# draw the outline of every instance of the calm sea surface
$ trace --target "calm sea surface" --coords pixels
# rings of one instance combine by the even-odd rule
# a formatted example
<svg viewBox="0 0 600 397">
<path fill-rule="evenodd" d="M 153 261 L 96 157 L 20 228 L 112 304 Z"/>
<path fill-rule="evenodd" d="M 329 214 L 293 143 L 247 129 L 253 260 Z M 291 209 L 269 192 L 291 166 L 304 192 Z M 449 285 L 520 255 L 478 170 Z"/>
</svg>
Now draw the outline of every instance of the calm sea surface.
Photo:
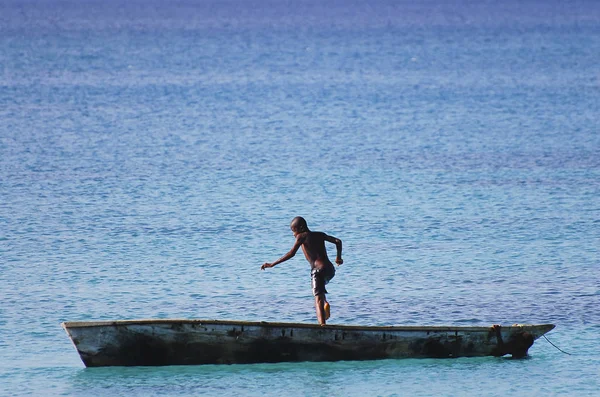
<svg viewBox="0 0 600 397">
<path fill-rule="evenodd" d="M 0 2 L 0 396 L 482 396 L 600 396 L 600 13 L 600 3 L 593 1 L 483 1 L 200 0 L 196 1 L 6 0 Z M 543 339 L 537 341 L 524 361 L 494 358 L 182 367 L 85 369 L 59 322 L 63 321 L 150 318 L 183 318 L 315 322 L 308 263 L 300 256 L 262 273 L 259 265 L 281 257 L 294 244 L 288 223 L 299 214 L 314 228 L 343 239 L 345 262 L 328 288 L 333 323 L 371 325 L 479 325 L 552 322 L 558 326 L 547 337 L 570 355 L 563 354 Z"/>
</svg>

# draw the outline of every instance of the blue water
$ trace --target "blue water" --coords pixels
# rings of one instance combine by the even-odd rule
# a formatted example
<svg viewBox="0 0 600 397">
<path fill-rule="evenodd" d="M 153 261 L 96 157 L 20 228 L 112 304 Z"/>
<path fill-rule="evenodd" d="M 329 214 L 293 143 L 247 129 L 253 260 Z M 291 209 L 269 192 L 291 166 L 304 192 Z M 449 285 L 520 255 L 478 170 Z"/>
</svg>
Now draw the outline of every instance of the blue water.
<svg viewBox="0 0 600 397">
<path fill-rule="evenodd" d="M 600 3 L 593 1 L 392 1 L 280 0 L 232 1 L 3 0 L 0 9 L 0 396 L 189 396 L 193 395 L 364 396 L 600 396 L 600 391 L 600 130 Z M 333 323 L 383 325 L 479 325 L 552 322 L 558 326 L 547 337 L 570 355 L 563 354 L 543 339 L 536 342 L 525 361 L 494 358 L 186 367 L 85 369 L 60 325 L 60 321 L 148 318 L 189 318 L 316 322 L 307 263 L 300 256 L 262 273 L 259 265 L 281 257 L 294 244 L 288 223 L 299 214 L 314 228 L 344 240 L 344 262 L 328 287 Z"/>
</svg>

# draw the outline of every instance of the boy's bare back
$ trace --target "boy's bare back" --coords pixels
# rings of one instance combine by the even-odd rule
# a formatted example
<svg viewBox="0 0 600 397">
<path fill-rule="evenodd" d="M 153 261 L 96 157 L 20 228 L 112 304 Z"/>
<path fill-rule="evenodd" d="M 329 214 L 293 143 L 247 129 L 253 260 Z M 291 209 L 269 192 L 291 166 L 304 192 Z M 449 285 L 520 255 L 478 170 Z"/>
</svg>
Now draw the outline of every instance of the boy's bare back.
<svg viewBox="0 0 600 397">
<path fill-rule="evenodd" d="M 340 243 L 338 239 L 321 232 L 306 231 L 296 235 L 296 244 L 300 244 L 304 254 L 312 269 L 322 269 L 328 266 L 332 266 L 330 259 L 328 257 L 325 245 L 325 240 L 336 245 Z M 339 257 L 336 263 L 341 264 L 342 260 Z"/>
</svg>

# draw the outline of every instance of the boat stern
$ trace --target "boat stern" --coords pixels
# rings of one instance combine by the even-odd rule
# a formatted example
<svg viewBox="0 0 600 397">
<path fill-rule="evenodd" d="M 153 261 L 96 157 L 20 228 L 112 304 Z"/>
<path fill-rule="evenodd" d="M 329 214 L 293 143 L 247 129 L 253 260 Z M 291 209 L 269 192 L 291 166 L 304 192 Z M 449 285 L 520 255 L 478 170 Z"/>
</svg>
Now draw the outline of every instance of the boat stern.
<svg viewBox="0 0 600 397">
<path fill-rule="evenodd" d="M 515 324 L 509 327 L 502 327 L 498 325 L 492 326 L 490 332 L 496 339 L 497 344 L 491 355 L 502 356 L 509 354 L 514 358 L 521 358 L 527 356 L 529 348 L 533 345 L 534 341 L 555 328 L 555 324 L 541 324 L 537 325 L 521 324 Z"/>
</svg>

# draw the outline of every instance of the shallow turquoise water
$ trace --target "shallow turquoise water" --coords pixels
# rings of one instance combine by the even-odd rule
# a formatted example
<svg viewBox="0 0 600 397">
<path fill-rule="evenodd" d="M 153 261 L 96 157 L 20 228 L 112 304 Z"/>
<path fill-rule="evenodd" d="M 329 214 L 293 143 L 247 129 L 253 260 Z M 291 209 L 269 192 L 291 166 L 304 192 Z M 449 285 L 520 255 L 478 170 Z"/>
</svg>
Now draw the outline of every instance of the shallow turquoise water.
<svg viewBox="0 0 600 397">
<path fill-rule="evenodd" d="M 407 2 L 229 2 L 56 2 L 49 0 L 0 4 L 0 381 L 0 395 L 383 395 L 598 395 L 600 305 L 600 94 L 600 15 L 596 2 L 516 2 L 465 4 L 431 1 L 415 4 Z M 304 215 L 312 229 L 325 231 L 344 240 L 344 262 L 329 287 L 333 324 L 479 325 L 552 322 L 558 326 L 547 337 L 572 356 L 561 353 L 544 340 L 537 341 L 526 360 L 495 359 L 417 360 L 236 366 L 84 369 L 60 325 L 60 321 L 147 318 L 195 318 L 315 322 L 307 263 L 300 257 L 261 273 L 259 266 L 284 254 L 294 242 L 288 224 L 295 215 Z"/>
</svg>

